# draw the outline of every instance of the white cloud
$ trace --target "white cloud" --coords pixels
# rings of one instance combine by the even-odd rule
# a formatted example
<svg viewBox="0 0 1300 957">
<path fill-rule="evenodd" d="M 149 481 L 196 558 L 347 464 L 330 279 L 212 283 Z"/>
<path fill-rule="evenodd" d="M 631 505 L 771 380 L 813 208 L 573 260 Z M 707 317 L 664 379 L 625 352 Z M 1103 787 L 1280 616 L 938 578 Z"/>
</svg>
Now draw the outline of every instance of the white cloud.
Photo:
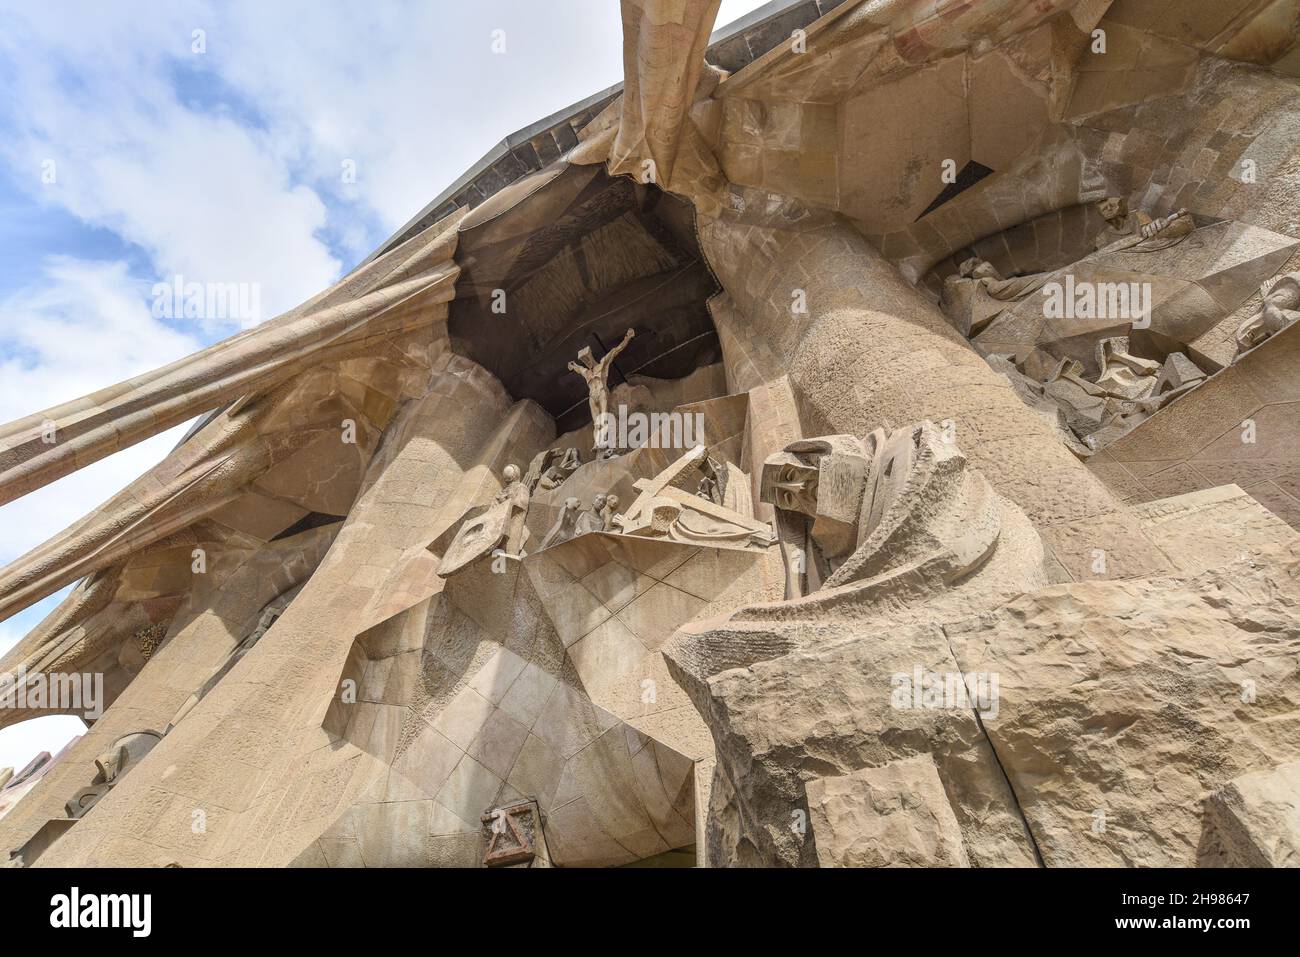
<svg viewBox="0 0 1300 957">
<path fill-rule="evenodd" d="M 355 260 L 365 255 L 503 137 L 622 78 L 619 7 L 610 0 L 567 0 L 563 5 L 517 0 L 448 5 L 412 0 L 371 4 L 281 2 L 69 3 L 52 6 L 0 0 L 5 29 L 0 35 L 0 116 L 11 128 L 3 153 L 41 196 L 145 249 L 162 278 L 178 273 L 201 282 L 260 282 L 265 319 L 298 303 L 336 280 L 342 265 L 326 239 Z M 724 23 L 761 4 L 755 0 L 725 0 L 718 23 Z M 43 162 L 53 159 L 58 182 L 37 186 Z M 204 30 L 205 53 L 192 53 L 192 32 Z M 355 163 L 356 183 L 342 182 L 343 162 Z M 505 53 L 492 51 L 497 30 L 505 32 Z"/>
<path fill-rule="evenodd" d="M 480 1 L 472 4 L 390 3 L 366 6 L 338 4 L 319 16 L 320 6 L 281 2 L 239 6 L 239 15 L 208 34 L 228 39 L 228 48 L 219 51 L 222 79 L 258 101 L 277 136 L 297 142 L 321 188 L 373 212 L 386 234 L 398 228 L 504 137 L 623 79 L 620 9 L 613 0 L 566 0 L 562 3 L 540 3 L 535 0 Z M 717 21 L 721 26 L 762 5 L 764 0 L 724 0 Z M 348 158 L 357 162 L 356 188 L 338 188 L 341 161 Z M 494 32 L 503 32 L 505 53 L 493 52 Z"/>
<path fill-rule="evenodd" d="M 304 300 L 337 279 L 341 264 L 316 234 L 325 226 L 326 206 L 309 186 L 293 182 L 291 149 L 231 109 L 194 110 L 182 102 L 182 79 L 195 56 L 190 51 L 191 25 L 207 16 L 204 4 L 152 5 L 134 14 L 120 6 L 88 3 L 61 9 L 25 4 L 5 9 L 0 55 L 9 66 L 0 107 L 11 129 L 5 152 L 19 180 L 45 201 L 62 206 L 90 224 L 106 227 L 147 253 L 161 279 L 180 274 L 193 281 L 260 283 L 265 319 Z M 41 181 L 53 161 L 54 183 Z"/>
<path fill-rule="evenodd" d="M 449 5 L 417 2 L 332 6 L 321 16 L 319 6 L 288 3 L 247 5 L 208 32 L 223 80 L 256 101 L 279 142 L 293 142 L 319 190 L 329 193 L 346 208 L 373 216 L 383 235 L 392 232 L 506 135 L 621 79 L 618 6 L 608 0 L 567 0 L 563 5 L 514 0 L 506 2 Z M 356 162 L 355 186 L 340 183 L 341 162 Z M 505 53 L 493 53 L 492 41 L 494 30 L 505 31 Z"/>
<path fill-rule="evenodd" d="M 152 318 L 146 298 L 150 284 L 130 277 L 125 263 L 76 260 L 65 257 L 51 257 L 37 281 L 0 301 L 0 314 L 5 317 L 0 333 L 0 421 L 7 421 L 89 392 L 172 361 L 200 347 L 198 339 Z"/>
<path fill-rule="evenodd" d="M 106 263 L 54 258 L 32 284 L 0 301 L 0 421 L 8 422 L 161 366 L 198 350 L 200 341 L 153 318 L 146 300 L 148 284 L 129 277 L 125 263 Z M 6 563 L 71 524 L 161 459 L 178 441 L 184 427 L 178 427 L 98 462 L 0 508 L 0 564 Z"/>
</svg>

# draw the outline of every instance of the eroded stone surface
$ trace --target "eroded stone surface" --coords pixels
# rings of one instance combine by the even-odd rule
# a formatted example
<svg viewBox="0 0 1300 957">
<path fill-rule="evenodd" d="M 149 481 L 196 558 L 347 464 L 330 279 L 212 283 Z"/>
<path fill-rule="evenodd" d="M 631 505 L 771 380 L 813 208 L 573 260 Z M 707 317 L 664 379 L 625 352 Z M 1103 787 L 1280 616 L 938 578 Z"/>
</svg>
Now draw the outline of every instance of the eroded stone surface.
<svg viewBox="0 0 1300 957">
<path fill-rule="evenodd" d="M 1267 771 L 1252 772 L 1232 780 L 1208 799 L 1210 827 L 1201 848 L 1202 862 L 1212 866 L 1276 867 L 1300 867 L 1300 762 L 1290 761 Z"/>
<path fill-rule="evenodd" d="M 39 679 L 76 670 L 104 675 L 107 710 L 79 740 L 1 799 L 0 847 L 37 866 L 483 866 L 496 811 L 530 808 L 522 838 L 555 865 L 626 865 L 694 846 L 701 865 L 1045 866 L 1295 864 L 1300 404 L 1296 270 L 1300 268 L 1300 45 L 1285 3 L 1195 0 L 1168 17 L 1157 3 L 813 0 L 771 11 L 710 47 L 716 0 L 625 0 L 623 89 L 517 138 L 343 280 L 294 310 L 171 365 L 0 427 L 0 503 L 199 414 L 206 416 L 168 457 L 85 518 L 0 571 L 2 617 L 72 584 L 70 596 L 0 661 Z M 1132 294 L 1122 314 L 1080 304 L 1050 297 L 1116 283 Z M 646 416 L 645 440 L 610 442 L 588 418 Z M 114 774 L 114 743 L 145 728 L 163 737 Z M 0 725 L 74 706 L 9 708 Z M 92 808 L 73 820 L 66 804 L 98 787 Z"/>
<path fill-rule="evenodd" d="M 1284 560 L 1257 565 L 1244 561 L 1221 566 L 1193 578 L 1087 583 L 1052 587 L 1016 600 L 988 616 L 944 626 L 961 668 L 1000 675 L 1000 703 L 997 716 L 984 716 L 983 724 L 1047 864 L 1055 865 L 1194 866 L 1207 824 L 1202 802 L 1239 775 L 1268 770 L 1297 756 L 1300 692 L 1293 677 L 1300 642 L 1295 623 L 1300 601 L 1300 553 L 1293 544 Z"/>
<path fill-rule="evenodd" d="M 849 775 L 814 779 L 806 787 L 811 823 L 817 846 L 818 864 L 823 867 L 969 867 L 962 841 L 961 832 L 932 761 L 927 755 L 896 761 L 879 768 L 865 768 Z"/>
</svg>

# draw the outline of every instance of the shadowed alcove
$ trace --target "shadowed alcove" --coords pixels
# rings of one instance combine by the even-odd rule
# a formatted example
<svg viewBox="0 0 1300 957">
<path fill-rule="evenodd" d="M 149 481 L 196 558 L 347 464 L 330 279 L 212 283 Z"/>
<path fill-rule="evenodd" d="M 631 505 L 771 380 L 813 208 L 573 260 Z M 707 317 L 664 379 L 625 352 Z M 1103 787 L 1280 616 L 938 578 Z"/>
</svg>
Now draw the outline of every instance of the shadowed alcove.
<svg viewBox="0 0 1300 957">
<path fill-rule="evenodd" d="M 699 252 L 691 206 L 656 187 L 606 175 L 602 166 L 555 165 L 509 188 L 515 195 L 479 206 L 463 225 L 457 259 L 462 269 L 448 323 L 454 350 L 492 371 L 516 399 L 533 399 L 555 418 L 560 435 L 589 423 L 586 383 L 566 367 L 585 346 L 599 359 L 631 328 L 637 335 L 611 369 L 609 384 L 614 389 L 634 374 L 659 379 L 679 379 L 721 360 L 721 348 L 705 303 L 719 288 Z"/>
</svg>

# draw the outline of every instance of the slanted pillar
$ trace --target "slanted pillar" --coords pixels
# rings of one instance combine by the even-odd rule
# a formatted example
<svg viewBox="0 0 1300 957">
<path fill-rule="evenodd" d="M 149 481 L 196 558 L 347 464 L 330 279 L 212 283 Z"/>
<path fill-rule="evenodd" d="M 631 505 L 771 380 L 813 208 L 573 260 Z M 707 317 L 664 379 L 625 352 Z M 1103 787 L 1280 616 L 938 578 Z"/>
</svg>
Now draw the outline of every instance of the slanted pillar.
<svg viewBox="0 0 1300 957">
<path fill-rule="evenodd" d="M 743 322 L 732 317 L 731 334 L 739 329 L 758 340 L 752 352 L 769 352 L 787 373 L 802 423 L 823 431 L 865 435 L 884 424 L 896 428 L 927 418 L 943 428 L 949 420 L 956 443 L 999 493 L 1022 508 L 1036 526 L 1053 558 L 1051 574 L 1058 579 L 1138 578 L 1165 573 L 1173 567 L 1120 500 L 1062 444 L 1049 423 L 1021 401 L 1006 378 L 998 373 L 949 325 L 943 314 L 841 217 L 810 212 L 791 202 L 774 207 L 760 197 L 749 212 L 699 220 L 702 250 Z"/>
</svg>

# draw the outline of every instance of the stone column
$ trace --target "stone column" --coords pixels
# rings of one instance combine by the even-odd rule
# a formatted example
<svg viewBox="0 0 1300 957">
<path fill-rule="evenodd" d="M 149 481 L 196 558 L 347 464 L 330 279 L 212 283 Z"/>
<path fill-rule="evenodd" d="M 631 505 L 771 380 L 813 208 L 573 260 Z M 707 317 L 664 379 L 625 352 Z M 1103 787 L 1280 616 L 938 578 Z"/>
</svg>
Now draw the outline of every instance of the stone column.
<svg viewBox="0 0 1300 957">
<path fill-rule="evenodd" d="M 399 705 L 386 710 L 370 752 L 337 740 L 320 726 L 358 632 L 373 623 L 366 617 L 369 604 L 406 553 L 418 552 L 457 518 L 459 490 L 487 478 L 483 458 L 502 454 L 497 432 L 513 406 L 507 392 L 485 369 L 457 356 L 432 375 L 425 395 L 409 402 L 390 423 L 353 507 L 323 561 L 272 628 L 127 777 L 41 859 L 42 865 L 91 866 L 98 864 L 156 865 L 177 860 L 186 866 L 286 864 L 315 839 L 387 765 L 401 726 Z M 519 417 L 524 444 L 511 450 L 525 463 L 550 436 L 527 427 L 544 417 Z M 132 704 L 158 689 L 132 684 L 102 720 L 111 723 L 132 712 Z M 14 844 L 8 818 L 0 824 L 0 849 Z M 196 615 L 191 628 L 201 631 L 214 615 Z M 192 828 L 195 811 L 202 811 L 203 829 Z M 138 814 L 141 800 L 156 813 Z M 167 713 L 184 699 L 179 690 Z M 171 641 L 189 642 L 184 632 Z"/>
<path fill-rule="evenodd" d="M 959 447 L 1002 495 L 1024 509 L 1058 563 L 1051 574 L 1060 579 L 1143 577 L 1168 571 L 1169 562 L 1133 521 L 1126 506 L 1062 444 L 1049 427 L 949 324 L 941 312 L 842 218 L 769 201 L 759 216 L 751 212 L 719 219 L 700 218 L 701 247 L 739 315 L 728 331 L 745 330 L 775 357 L 789 377 L 804 428 L 864 435 L 885 423 L 895 428 L 926 418 L 940 425 L 951 419 Z M 1098 549 L 1107 553 L 1103 572 L 1094 567 Z"/>
</svg>

